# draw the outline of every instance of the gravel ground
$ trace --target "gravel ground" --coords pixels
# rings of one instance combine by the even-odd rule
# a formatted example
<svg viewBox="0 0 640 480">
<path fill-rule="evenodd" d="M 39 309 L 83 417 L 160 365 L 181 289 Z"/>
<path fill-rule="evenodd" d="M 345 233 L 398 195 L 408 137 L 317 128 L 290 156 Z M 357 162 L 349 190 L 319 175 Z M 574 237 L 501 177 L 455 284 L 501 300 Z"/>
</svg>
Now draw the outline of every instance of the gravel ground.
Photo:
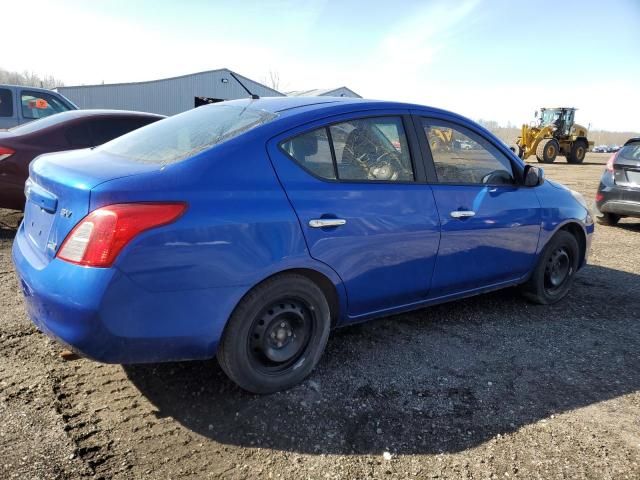
<svg viewBox="0 0 640 480">
<path fill-rule="evenodd" d="M 215 361 L 135 366 L 102 365 L 87 360 L 63 361 L 60 348 L 35 329 L 27 319 L 9 254 L 19 215 L 0 210 L 0 478 L 7 479 L 268 478 L 543 478 L 640 479 L 640 220 L 624 220 L 619 227 L 598 227 L 588 267 L 580 272 L 569 298 L 550 308 L 526 303 L 511 289 L 334 331 L 320 366 L 305 384 L 286 392 L 264 397 L 243 393 L 224 377 Z M 553 164 L 544 168 L 549 176 L 593 198 L 607 155 L 589 154 L 584 165 Z"/>
</svg>

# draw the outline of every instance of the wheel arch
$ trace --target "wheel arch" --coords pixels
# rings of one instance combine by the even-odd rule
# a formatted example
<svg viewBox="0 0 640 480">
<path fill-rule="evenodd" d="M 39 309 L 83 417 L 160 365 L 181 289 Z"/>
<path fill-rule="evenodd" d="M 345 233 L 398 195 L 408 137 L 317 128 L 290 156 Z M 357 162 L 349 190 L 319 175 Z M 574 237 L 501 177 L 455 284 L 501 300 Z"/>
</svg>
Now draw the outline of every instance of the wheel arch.
<svg viewBox="0 0 640 480">
<path fill-rule="evenodd" d="M 584 229 L 580 223 L 573 221 L 569 221 L 561 226 L 554 234 L 554 236 L 556 232 L 561 230 L 566 231 L 571 234 L 575 237 L 579 247 L 579 262 L 578 264 L 581 268 L 584 264 L 586 254 L 587 244 L 587 238 L 586 233 Z"/>
<path fill-rule="evenodd" d="M 328 302 L 331 314 L 331 326 L 334 327 L 344 318 L 347 308 L 347 299 L 345 290 L 341 280 L 329 272 L 324 272 L 319 269 L 312 268 L 308 266 L 302 266 L 298 267 L 290 267 L 273 272 L 258 281 L 249 288 L 246 291 L 236 302 L 232 312 L 236 309 L 249 293 L 264 283 L 277 277 L 289 274 L 296 274 L 301 275 L 307 278 L 317 285 L 323 292 Z"/>
</svg>

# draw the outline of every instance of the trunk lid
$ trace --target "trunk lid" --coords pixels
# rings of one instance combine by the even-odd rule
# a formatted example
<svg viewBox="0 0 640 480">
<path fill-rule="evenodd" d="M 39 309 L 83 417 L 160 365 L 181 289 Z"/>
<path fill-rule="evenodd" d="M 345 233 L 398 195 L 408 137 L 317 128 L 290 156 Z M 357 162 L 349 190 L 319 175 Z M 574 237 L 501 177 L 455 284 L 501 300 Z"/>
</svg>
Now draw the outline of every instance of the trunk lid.
<svg viewBox="0 0 640 480">
<path fill-rule="evenodd" d="M 99 151 L 91 150 L 76 150 L 42 155 L 32 162 L 29 169 L 30 174 L 25 187 L 26 204 L 23 224 L 25 234 L 34 248 L 44 261 L 50 261 L 54 256 L 69 232 L 89 211 L 91 192 L 92 188 L 112 179 L 144 173 L 159 169 L 159 165 L 137 163 Z"/>
</svg>

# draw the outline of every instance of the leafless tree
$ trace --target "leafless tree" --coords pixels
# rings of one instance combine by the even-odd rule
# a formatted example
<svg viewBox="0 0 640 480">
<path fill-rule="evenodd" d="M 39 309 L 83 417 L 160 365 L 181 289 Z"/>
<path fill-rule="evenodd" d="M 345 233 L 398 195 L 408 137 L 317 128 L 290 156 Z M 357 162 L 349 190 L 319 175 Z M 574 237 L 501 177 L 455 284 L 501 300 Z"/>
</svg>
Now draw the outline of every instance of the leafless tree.
<svg viewBox="0 0 640 480">
<path fill-rule="evenodd" d="M 280 77 L 278 72 L 276 71 L 269 70 L 268 75 L 263 79 L 263 83 L 267 86 L 277 91 L 279 91 L 280 87 Z"/>
<path fill-rule="evenodd" d="M 51 75 L 41 76 L 33 72 L 25 71 L 21 73 L 0 68 L 0 83 L 45 88 L 52 88 L 60 86 L 64 86 L 64 83 L 60 80 Z"/>
</svg>

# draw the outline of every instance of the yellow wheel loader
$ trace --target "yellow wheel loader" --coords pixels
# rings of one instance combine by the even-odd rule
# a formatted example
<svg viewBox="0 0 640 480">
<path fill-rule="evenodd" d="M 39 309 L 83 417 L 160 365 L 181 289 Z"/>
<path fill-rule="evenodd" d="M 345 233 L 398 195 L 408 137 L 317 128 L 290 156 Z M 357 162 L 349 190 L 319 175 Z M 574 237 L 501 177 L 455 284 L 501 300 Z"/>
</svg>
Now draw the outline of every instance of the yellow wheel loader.
<svg viewBox="0 0 640 480">
<path fill-rule="evenodd" d="M 594 142 L 587 139 L 587 128 L 574 123 L 575 108 L 559 107 L 557 108 L 541 108 L 540 113 L 535 113 L 536 120 L 529 125 L 522 125 L 521 135 L 516 139 L 515 153 L 523 159 L 527 159 L 530 155 L 535 155 L 540 163 L 553 163 L 558 155 L 565 156 L 568 163 L 577 164 L 582 163 L 589 148 L 593 146 Z"/>
</svg>

